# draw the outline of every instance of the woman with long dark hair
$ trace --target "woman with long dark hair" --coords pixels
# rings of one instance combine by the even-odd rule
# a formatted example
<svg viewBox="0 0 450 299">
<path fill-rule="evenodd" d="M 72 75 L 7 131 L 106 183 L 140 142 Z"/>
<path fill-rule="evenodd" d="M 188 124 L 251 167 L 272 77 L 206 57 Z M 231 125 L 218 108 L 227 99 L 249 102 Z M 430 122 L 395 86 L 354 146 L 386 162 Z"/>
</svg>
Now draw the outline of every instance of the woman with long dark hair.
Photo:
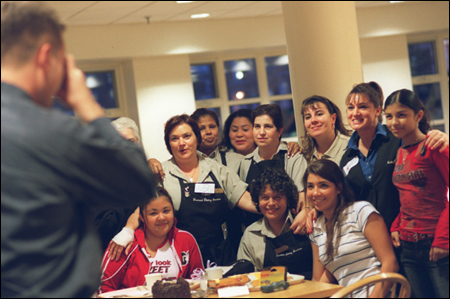
<svg viewBox="0 0 450 299">
<path fill-rule="evenodd" d="M 433 150 L 425 148 L 426 136 L 430 128 L 430 118 L 428 110 L 423 104 L 416 93 L 410 90 L 403 89 L 394 92 L 386 99 L 385 112 L 387 126 L 394 136 L 402 140 L 402 147 L 398 149 L 394 172 L 392 178 L 393 183 L 399 189 L 401 207 L 400 212 L 391 227 L 392 241 L 395 247 L 400 248 L 400 261 L 407 277 L 411 284 L 414 296 L 419 297 L 432 297 L 449 298 L 449 206 L 447 195 L 449 184 L 449 150 L 448 146 L 442 153 L 437 150 Z"/>
<path fill-rule="evenodd" d="M 336 282 L 343 286 L 348 286 L 364 278 L 386 272 L 398 272 L 398 266 L 387 229 L 382 217 L 376 209 L 367 201 L 354 201 L 353 193 L 346 185 L 342 171 L 337 164 L 329 160 L 322 159 L 311 163 L 308 167 L 303 178 L 306 196 L 314 205 L 319 214 L 310 237 L 313 249 L 313 280 L 331 283 Z M 390 284 L 378 283 L 369 287 L 370 298 L 383 298 L 390 288 Z M 365 296 L 365 292 L 352 294 L 356 297 Z"/>
</svg>

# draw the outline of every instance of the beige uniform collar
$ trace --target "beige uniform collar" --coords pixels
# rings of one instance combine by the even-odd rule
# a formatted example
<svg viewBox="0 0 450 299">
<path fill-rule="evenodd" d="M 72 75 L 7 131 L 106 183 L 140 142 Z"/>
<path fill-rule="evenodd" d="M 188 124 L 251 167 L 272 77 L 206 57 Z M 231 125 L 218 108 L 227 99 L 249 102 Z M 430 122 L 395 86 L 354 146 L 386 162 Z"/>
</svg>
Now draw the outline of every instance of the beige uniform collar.
<svg viewBox="0 0 450 299">
<path fill-rule="evenodd" d="M 204 154 L 198 151 L 197 152 L 197 156 L 199 160 L 199 174 L 197 182 L 203 182 L 208 176 L 211 168 Z M 188 177 L 182 173 L 180 169 L 176 163 L 174 157 L 173 157 L 169 160 L 171 163 L 171 168 L 169 172 L 170 174 L 174 176 L 182 179 L 186 181 L 186 182 L 190 182 Z"/>
<path fill-rule="evenodd" d="M 326 159 L 330 159 L 332 160 L 337 157 L 338 154 L 341 149 L 340 143 L 341 137 L 341 135 L 339 131 L 337 131 L 337 134 L 331 146 L 322 157 L 322 158 Z M 313 160 L 318 160 L 318 152 L 316 147 L 315 146 L 314 151 L 312 156 Z"/>
<path fill-rule="evenodd" d="M 251 153 L 244 157 L 246 158 L 243 158 L 249 160 L 253 159 L 256 163 L 258 163 L 262 161 L 260 156 L 259 153 L 259 149 L 257 146 L 256 149 Z M 278 145 L 277 151 L 274 156 L 275 157 L 277 156 L 280 151 L 287 151 L 288 149 L 286 143 L 282 142 L 280 142 L 279 147 Z"/>
<path fill-rule="evenodd" d="M 264 217 L 260 227 L 254 227 L 256 228 L 252 231 L 261 231 L 261 235 L 262 234 L 270 238 L 275 238 L 277 237 L 272 231 L 268 222 L 266 218 Z M 288 231 L 290 227 L 293 222 L 293 216 L 289 210 L 288 209 L 288 214 L 285 221 L 284 225 L 283 225 L 281 233 L 284 233 Z"/>
</svg>

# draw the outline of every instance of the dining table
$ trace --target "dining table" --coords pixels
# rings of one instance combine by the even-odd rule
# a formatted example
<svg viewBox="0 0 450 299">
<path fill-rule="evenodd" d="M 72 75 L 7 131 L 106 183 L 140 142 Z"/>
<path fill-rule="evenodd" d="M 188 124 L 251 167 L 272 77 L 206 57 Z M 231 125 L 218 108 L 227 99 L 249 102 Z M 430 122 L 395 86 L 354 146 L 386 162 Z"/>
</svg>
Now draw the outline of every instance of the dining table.
<svg viewBox="0 0 450 299">
<path fill-rule="evenodd" d="M 237 298 L 323 298 L 331 296 L 342 288 L 342 286 L 336 284 L 332 284 L 307 280 L 301 281 L 301 283 L 289 286 L 286 290 L 279 291 L 268 293 L 264 293 L 260 291 L 252 291 L 247 295 L 236 297 Z M 207 298 L 219 298 L 217 293 L 208 294 Z"/>
</svg>

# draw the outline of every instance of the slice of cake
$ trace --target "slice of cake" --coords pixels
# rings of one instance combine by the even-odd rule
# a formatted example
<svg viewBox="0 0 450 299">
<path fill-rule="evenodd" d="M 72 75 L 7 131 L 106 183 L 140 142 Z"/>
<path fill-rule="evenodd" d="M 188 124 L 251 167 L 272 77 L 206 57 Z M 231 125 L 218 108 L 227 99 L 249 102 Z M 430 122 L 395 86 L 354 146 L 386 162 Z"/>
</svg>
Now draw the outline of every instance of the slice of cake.
<svg viewBox="0 0 450 299">
<path fill-rule="evenodd" d="M 172 281 L 164 282 L 160 280 L 155 282 L 153 286 L 152 285 L 152 290 L 153 298 L 191 298 L 191 296 L 189 284 L 186 280 L 182 278 L 178 278 L 177 281 Z"/>
</svg>

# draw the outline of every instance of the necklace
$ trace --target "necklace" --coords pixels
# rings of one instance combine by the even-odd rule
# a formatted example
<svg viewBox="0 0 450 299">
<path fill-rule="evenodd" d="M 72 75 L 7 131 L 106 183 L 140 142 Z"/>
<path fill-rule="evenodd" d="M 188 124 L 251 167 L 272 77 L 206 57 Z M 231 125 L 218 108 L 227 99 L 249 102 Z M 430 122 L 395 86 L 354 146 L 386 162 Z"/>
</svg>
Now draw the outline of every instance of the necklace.
<svg viewBox="0 0 450 299">
<path fill-rule="evenodd" d="M 193 173 L 191 176 L 190 173 L 185 173 L 187 172 L 182 171 L 189 179 L 191 183 L 195 180 L 194 179 L 196 173 L 198 169 L 198 166 L 194 168 Z"/>
<path fill-rule="evenodd" d="M 408 145 L 402 146 L 403 152 L 402 150 L 403 159 L 402 163 L 404 166 L 405 162 L 405 161 L 409 153 L 408 152 L 406 149 L 416 145 L 424 141 L 425 138 L 419 141 L 417 140 L 421 137 L 418 137 L 413 143 Z"/>
</svg>

